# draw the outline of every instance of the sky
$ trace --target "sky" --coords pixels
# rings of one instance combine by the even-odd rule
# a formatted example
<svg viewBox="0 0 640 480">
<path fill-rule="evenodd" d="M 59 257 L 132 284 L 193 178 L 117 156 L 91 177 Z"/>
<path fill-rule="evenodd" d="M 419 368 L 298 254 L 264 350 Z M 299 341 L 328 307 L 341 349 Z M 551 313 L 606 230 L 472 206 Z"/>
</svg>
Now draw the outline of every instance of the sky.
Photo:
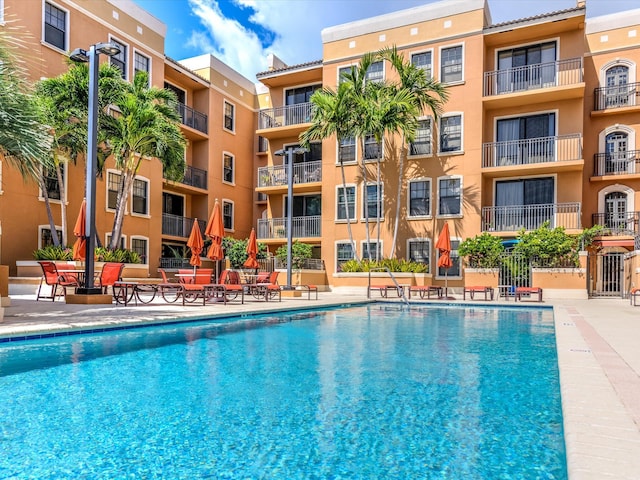
<svg viewBox="0 0 640 480">
<path fill-rule="evenodd" d="M 212 54 L 250 80 L 256 82 L 256 73 L 267 70 L 267 55 L 273 53 L 288 65 L 293 65 L 322 59 L 321 31 L 325 28 L 434 2 L 436 0 L 132 0 L 168 26 L 164 53 L 176 61 L 204 54 Z M 577 0 L 488 0 L 493 23 L 497 23 L 575 7 Z M 587 18 L 640 8 L 639 0 L 587 0 Z"/>
</svg>

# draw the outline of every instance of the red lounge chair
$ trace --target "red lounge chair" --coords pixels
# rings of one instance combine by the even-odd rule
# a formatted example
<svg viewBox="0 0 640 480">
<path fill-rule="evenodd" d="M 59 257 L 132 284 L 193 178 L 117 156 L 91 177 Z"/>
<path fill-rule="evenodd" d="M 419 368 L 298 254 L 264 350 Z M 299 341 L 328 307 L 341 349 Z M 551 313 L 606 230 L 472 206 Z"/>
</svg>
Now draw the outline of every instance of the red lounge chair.
<svg viewBox="0 0 640 480">
<path fill-rule="evenodd" d="M 66 298 L 66 287 L 72 287 L 77 288 L 80 284 L 77 275 L 69 273 L 60 274 L 55 263 L 51 261 L 38 261 L 43 271 L 43 275 L 39 286 L 36 299 L 37 301 L 41 298 L 50 299 L 54 302 L 56 297 L 62 295 Z M 41 290 L 44 282 L 45 284 L 51 287 L 51 296 L 42 295 Z M 62 293 L 58 293 L 59 286 L 62 290 Z"/>
<path fill-rule="evenodd" d="M 98 280 L 95 285 L 102 288 L 104 294 L 108 293 L 108 287 L 111 286 L 113 291 L 113 285 L 117 282 L 122 281 L 121 275 L 124 268 L 124 263 L 108 262 L 104 264 Z"/>
</svg>

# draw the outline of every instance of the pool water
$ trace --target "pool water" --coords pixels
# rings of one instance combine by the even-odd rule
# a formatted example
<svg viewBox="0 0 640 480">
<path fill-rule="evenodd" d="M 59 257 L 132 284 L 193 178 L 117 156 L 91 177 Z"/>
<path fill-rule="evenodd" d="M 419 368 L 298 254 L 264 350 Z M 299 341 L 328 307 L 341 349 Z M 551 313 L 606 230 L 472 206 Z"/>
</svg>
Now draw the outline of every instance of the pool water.
<svg viewBox="0 0 640 480">
<path fill-rule="evenodd" d="M 171 478 L 312 479 L 567 479 L 552 310 L 543 309 L 419 308 L 374 305 L 362 307 L 261 316 L 0 344 L 0 478 L 61 479 Z"/>
</svg>

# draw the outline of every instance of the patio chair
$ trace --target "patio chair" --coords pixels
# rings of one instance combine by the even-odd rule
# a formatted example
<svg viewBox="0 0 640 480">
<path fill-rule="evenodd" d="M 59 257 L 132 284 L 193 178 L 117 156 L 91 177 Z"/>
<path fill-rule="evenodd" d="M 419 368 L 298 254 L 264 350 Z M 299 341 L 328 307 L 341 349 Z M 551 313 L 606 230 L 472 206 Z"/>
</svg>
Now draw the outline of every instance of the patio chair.
<svg viewBox="0 0 640 480">
<path fill-rule="evenodd" d="M 279 273 L 276 271 L 272 271 L 269 275 L 267 282 L 256 282 L 252 290 L 254 297 L 259 298 L 263 298 L 267 301 L 277 295 L 280 301 L 282 292 L 280 285 L 278 285 L 277 280 Z"/>
<path fill-rule="evenodd" d="M 117 282 L 122 281 L 121 275 L 124 268 L 124 263 L 108 262 L 104 264 L 104 265 L 96 282 L 96 287 L 101 287 L 105 295 L 108 291 L 108 287 L 112 287 L 113 291 L 113 285 Z"/>
<path fill-rule="evenodd" d="M 37 301 L 41 298 L 55 300 L 56 296 L 63 295 L 66 299 L 66 288 L 71 287 L 77 288 L 80 285 L 78 277 L 72 273 L 68 273 L 62 274 L 58 272 L 58 269 L 55 263 L 51 261 L 39 261 L 43 273 L 38 290 L 36 299 Z M 40 292 L 44 283 L 51 287 L 51 296 L 44 295 Z M 62 292 L 58 295 L 58 289 L 61 288 Z"/>
<path fill-rule="evenodd" d="M 165 301 L 169 303 L 173 303 L 177 301 L 181 294 L 182 290 L 181 286 L 179 279 L 169 277 L 164 269 L 158 269 L 162 277 L 162 282 L 158 286 L 160 294 Z"/>
</svg>

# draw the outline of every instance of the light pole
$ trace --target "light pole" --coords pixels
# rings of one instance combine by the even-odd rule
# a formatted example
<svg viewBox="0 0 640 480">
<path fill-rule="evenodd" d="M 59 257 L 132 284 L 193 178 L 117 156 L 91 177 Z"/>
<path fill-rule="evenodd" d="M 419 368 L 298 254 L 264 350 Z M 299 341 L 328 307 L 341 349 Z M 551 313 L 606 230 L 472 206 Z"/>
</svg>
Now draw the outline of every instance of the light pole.
<svg viewBox="0 0 640 480">
<path fill-rule="evenodd" d="M 273 153 L 277 156 L 287 156 L 287 184 L 288 186 L 287 193 L 287 265 L 286 280 L 287 284 L 284 288 L 284 290 L 293 290 L 292 281 L 292 226 L 293 204 L 293 154 L 303 154 L 309 150 L 300 147 L 277 150 Z"/>
<path fill-rule="evenodd" d="M 96 288 L 94 284 L 95 214 L 95 197 L 97 166 L 97 142 L 98 120 L 98 91 L 99 57 L 100 53 L 110 56 L 118 54 L 121 49 L 114 43 L 98 43 L 90 46 L 89 51 L 77 48 L 71 53 L 70 59 L 78 62 L 89 63 L 89 89 L 88 112 L 88 137 L 86 163 L 86 227 L 85 231 L 86 243 L 86 249 L 84 279 L 84 286 L 77 289 L 77 294 L 101 294 L 101 288 Z"/>
</svg>

